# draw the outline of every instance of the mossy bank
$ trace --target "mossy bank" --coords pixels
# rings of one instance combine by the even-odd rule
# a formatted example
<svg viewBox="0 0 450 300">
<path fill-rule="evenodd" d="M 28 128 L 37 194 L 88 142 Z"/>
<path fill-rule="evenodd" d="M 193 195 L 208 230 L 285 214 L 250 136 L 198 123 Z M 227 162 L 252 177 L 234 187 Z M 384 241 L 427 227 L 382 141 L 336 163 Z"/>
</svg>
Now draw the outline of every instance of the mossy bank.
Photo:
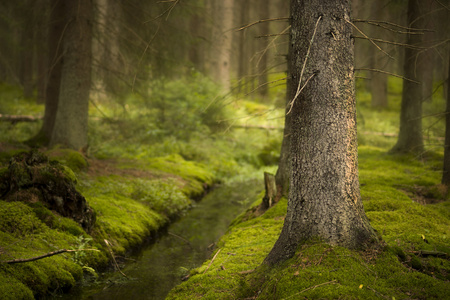
<svg viewBox="0 0 450 300">
<path fill-rule="evenodd" d="M 172 290 L 167 299 L 368 299 L 446 299 L 450 293 L 450 250 L 448 238 L 450 233 L 449 203 L 439 191 L 440 174 L 437 170 L 441 156 L 431 156 L 419 162 L 416 157 L 386 155 L 385 149 L 363 146 L 359 148 L 360 164 L 360 177 L 364 207 L 373 227 L 378 231 L 385 243 L 376 248 L 361 252 L 332 246 L 316 241 L 309 241 L 301 246 L 294 257 L 276 268 L 268 269 L 260 266 L 275 242 L 281 230 L 288 203 L 285 198 L 261 216 L 255 218 L 250 210 L 237 218 L 219 243 L 215 253 L 200 267 L 191 271 L 190 279 Z M 259 204 L 263 195 L 255 200 L 255 205 Z M 423 199 L 433 200 L 431 204 Z"/>
<path fill-rule="evenodd" d="M 172 220 L 182 213 L 214 183 L 215 177 L 204 165 L 184 159 L 180 156 L 174 155 L 149 159 L 133 160 L 88 160 L 78 152 L 57 148 L 45 152 L 51 159 L 62 163 L 62 169 L 67 180 L 76 183 L 76 187 L 86 199 L 89 206 L 95 211 L 96 221 L 88 233 L 83 229 L 81 225 L 70 218 L 63 217 L 36 199 L 27 201 L 12 201 L 0 200 L 0 270 L 0 299 L 31 299 L 54 293 L 61 293 L 67 291 L 78 282 L 95 278 L 100 270 L 105 269 L 111 262 L 111 253 L 116 256 L 123 256 L 128 252 L 141 246 Z M 11 264 L 3 262 L 19 259 L 28 259 L 62 249 L 81 251 L 68 252 L 29 262 Z M 9 157 L 22 151 L 13 150 L 8 154 L 3 153 L 1 161 L 1 173 L 7 172 Z"/>
</svg>

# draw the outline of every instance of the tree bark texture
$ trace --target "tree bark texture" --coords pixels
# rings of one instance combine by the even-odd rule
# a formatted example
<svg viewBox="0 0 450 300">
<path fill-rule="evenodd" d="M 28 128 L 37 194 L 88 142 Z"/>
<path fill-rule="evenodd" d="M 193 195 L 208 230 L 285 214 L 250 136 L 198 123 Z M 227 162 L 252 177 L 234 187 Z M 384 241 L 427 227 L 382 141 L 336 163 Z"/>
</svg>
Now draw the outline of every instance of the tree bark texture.
<svg viewBox="0 0 450 300">
<path fill-rule="evenodd" d="M 364 212 L 360 196 L 357 161 L 356 117 L 354 81 L 352 28 L 350 24 L 350 1 L 291 0 L 291 26 L 290 39 L 292 54 L 289 58 L 292 69 L 291 95 L 296 93 L 300 81 L 305 87 L 294 102 L 291 113 L 291 148 L 292 166 L 287 215 L 281 234 L 265 261 L 269 265 L 273 265 L 292 257 L 300 244 L 307 240 L 317 238 L 333 245 L 339 245 L 351 248 L 361 248 L 376 237 Z M 307 63 L 301 76 L 305 58 Z M 316 29 L 314 40 L 311 41 Z"/>
<path fill-rule="evenodd" d="M 392 148 L 391 152 L 406 153 L 410 152 L 419 153 L 423 152 L 424 148 L 422 129 L 422 105 L 423 97 L 421 84 L 404 79 L 403 84 L 402 100 L 401 107 L 399 136 L 396 145 Z M 420 50 L 406 46 L 404 60 L 404 76 L 409 79 L 415 80 L 420 82 L 424 56 L 419 53 Z M 408 0 L 408 7 L 407 16 L 408 22 L 408 26 L 414 28 L 423 28 L 424 22 L 422 6 L 425 4 L 420 0 Z M 407 40 L 407 45 L 417 46 L 421 46 L 423 42 L 423 35 L 417 34 L 409 34 Z"/>
<path fill-rule="evenodd" d="M 61 72 L 61 81 L 58 107 L 50 145 L 61 144 L 76 150 L 79 150 L 87 145 L 88 108 L 91 79 L 92 11 L 92 4 L 91 0 L 78 0 L 76 1 L 65 1 L 65 14 L 67 22 L 63 38 L 63 63 Z"/>
</svg>

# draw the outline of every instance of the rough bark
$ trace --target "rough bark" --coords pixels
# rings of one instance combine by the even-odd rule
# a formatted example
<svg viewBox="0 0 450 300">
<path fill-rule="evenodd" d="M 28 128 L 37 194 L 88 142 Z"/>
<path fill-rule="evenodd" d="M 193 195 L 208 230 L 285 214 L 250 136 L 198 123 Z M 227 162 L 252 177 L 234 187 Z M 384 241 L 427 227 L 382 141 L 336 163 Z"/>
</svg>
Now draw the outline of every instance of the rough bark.
<svg viewBox="0 0 450 300">
<path fill-rule="evenodd" d="M 392 153 L 406 153 L 410 152 L 419 153 L 423 152 L 424 148 L 422 129 L 422 103 L 423 99 L 422 92 L 422 87 L 420 83 L 413 82 L 409 80 L 403 80 L 403 87 L 401 108 L 400 117 L 400 127 L 398 140 L 396 144 L 391 150 Z M 409 79 L 415 80 L 420 82 L 420 73 L 423 66 L 423 60 L 424 56 L 419 54 L 419 50 L 408 47 L 405 48 L 404 65 L 404 76 Z M 407 16 L 408 22 L 408 26 L 415 28 L 423 28 L 424 19 L 422 15 L 423 11 L 422 7 L 423 3 L 419 3 L 421 0 L 408 0 L 408 7 Z M 422 45 L 423 40 L 423 36 L 418 34 L 409 34 L 407 40 L 407 44 L 417 46 Z"/>
<path fill-rule="evenodd" d="M 300 83 L 306 86 L 296 100 L 291 111 L 291 146 L 292 166 L 287 215 L 281 234 L 265 261 L 269 265 L 277 264 L 291 257 L 302 242 L 311 239 L 318 238 L 328 243 L 353 248 L 360 248 L 375 239 L 375 234 L 364 212 L 360 196 L 357 163 L 356 118 L 355 107 L 352 28 L 349 23 L 350 19 L 350 1 L 291 0 L 291 42 L 293 49 L 291 59 L 294 66 L 291 89 L 297 90 L 303 63 L 307 59 L 306 67 Z M 310 45 L 317 21 L 317 29 L 314 40 Z"/>
<path fill-rule="evenodd" d="M 91 0 L 80 0 L 76 1 L 65 1 L 65 14 L 67 22 L 65 29 L 63 40 L 63 44 L 64 60 L 61 72 L 61 81 L 58 107 L 56 115 L 55 124 L 50 143 L 50 145 L 60 144 L 76 150 L 79 150 L 87 146 L 88 109 L 91 78 L 91 49 L 92 5 Z"/>
</svg>

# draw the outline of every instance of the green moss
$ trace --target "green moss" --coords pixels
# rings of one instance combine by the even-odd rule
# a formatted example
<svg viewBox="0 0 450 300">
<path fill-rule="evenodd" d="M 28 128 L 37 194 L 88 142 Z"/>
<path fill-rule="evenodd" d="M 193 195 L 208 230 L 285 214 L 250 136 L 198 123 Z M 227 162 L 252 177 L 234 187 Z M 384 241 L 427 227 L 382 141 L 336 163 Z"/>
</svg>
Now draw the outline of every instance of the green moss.
<svg viewBox="0 0 450 300">
<path fill-rule="evenodd" d="M 55 160 L 68 167 L 75 172 L 79 172 L 80 170 L 84 170 L 88 167 L 88 163 L 85 157 L 79 152 L 71 149 L 67 149 L 56 147 L 49 150 L 45 153 L 49 158 Z"/>
</svg>

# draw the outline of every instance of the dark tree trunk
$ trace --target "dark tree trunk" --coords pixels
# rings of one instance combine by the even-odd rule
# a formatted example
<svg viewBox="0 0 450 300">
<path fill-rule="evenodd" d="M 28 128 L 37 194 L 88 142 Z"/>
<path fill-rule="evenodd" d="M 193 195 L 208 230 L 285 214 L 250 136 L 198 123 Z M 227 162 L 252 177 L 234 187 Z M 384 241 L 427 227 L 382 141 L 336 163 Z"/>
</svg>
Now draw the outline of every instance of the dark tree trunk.
<svg viewBox="0 0 450 300">
<path fill-rule="evenodd" d="M 357 163 L 356 115 L 355 105 L 352 28 L 350 24 L 350 1 L 291 0 L 291 33 L 292 54 L 289 58 L 293 68 L 291 89 L 297 91 L 299 80 L 305 87 L 296 99 L 291 112 L 291 151 L 292 161 L 291 180 L 287 213 L 281 235 L 264 262 L 269 265 L 274 265 L 292 257 L 300 244 L 309 239 L 318 238 L 328 243 L 353 248 L 360 248 L 375 239 L 375 234 L 364 212 L 360 196 Z M 301 75 L 305 58 L 307 62 L 303 75 Z M 309 45 L 316 30 L 314 41 Z"/>
<path fill-rule="evenodd" d="M 258 93 L 264 100 L 267 96 L 268 92 L 268 88 L 267 84 L 268 80 L 268 69 L 267 71 L 268 63 L 268 56 L 269 48 L 268 38 L 261 37 L 259 42 L 260 48 L 258 56 L 257 66 L 258 76 Z M 259 1 L 259 17 L 261 20 L 269 18 L 269 1 Z M 259 25 L 259 29 L 260 35 L 266 35 L 270 33 L 269 22 L 264 22 Z"/>
<path fill-rule="evenodd" d="M 63 39 L 63 44 L 64 60 L 61 71 L 61 82 L 59 96 L 59 101 L 54 126 L 50 143 L 51 145 L 60 144 L 76 150 L 80 150 L 87 146 L 88 106 L 91 81 L 92 29 L 92 4 L 91 0 L 79 0 L 77 1 L 65 1 L 65 17 L 67 21 Z"/>
<path fill-rule="evenodd" d="M 419 153 L 423 152 L 424 146 L 422 132 L 422 103 L 423 99 L 422 92 L 422 87 L 420 83 L 414 82 L 404 79 L 403 86 L 401 109 L 400 116 L 400 129 L 397 143 L 390 151 L 394 153 L 406 153 L 410 152 Z M 404 75 L 406 78 L 420 82 L 420 73 L 423 66 L 423 61 L 424 55 L 419 54 L 419 50 L 406 46 L 404 60 Z M 415 28 L 423 28 L 423 13 L 421 0 L 408 0 L 408 7 L 407 16 L 408 22 L 408 26 Z M 421 46 L 423 41 L 423 35 L 417 34 L 408 34 L 407 44 L 414 46 Z"/>
<path fill-rule="evenodd" d="M 447 93 L 446 114 L 446 123 L 445 134 L 444 157 L 444 162 L 443 169 L 442 184 L 446 185 L 448 189 L 450 185 L 450 93 Z M 450 49 L 449 51 L 448 71 L 447 84 L 447 88 L 450 88 Z"/>
<path fill-rule="evenodd" d="M 45 92 L 45 108 L 43 124 L 38 134 L 34 137 L 30 139 L 29 143 L 33 145 L 48 145 L 53 131 L 58 104 L 61 78 L 61 71 L 63 59 L 63 46 L 62 44 L 64 29 L 66 22 L 64 18 L 65 8 L 66 1 L 58 0 L 49 0 L 50 12 L 48 34 L 47 78 Z"/>
</svg>

